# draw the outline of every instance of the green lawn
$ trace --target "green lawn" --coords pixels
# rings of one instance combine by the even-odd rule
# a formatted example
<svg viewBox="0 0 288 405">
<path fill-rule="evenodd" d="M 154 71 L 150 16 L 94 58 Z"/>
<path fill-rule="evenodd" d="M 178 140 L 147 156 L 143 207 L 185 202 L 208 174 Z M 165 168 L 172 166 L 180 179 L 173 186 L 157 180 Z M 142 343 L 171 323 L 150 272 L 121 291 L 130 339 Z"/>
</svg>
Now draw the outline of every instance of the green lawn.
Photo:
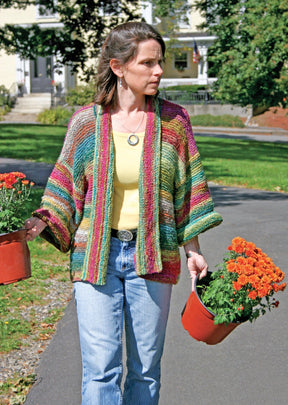
<svg viewBox="0 0 288 405">
<path fill-rule="evenodd" d="M 62 146 L 64 137 L 66 131 L 66 127 L 60 126 L 33 125 L 29 124 L 24 125 L 22 124 L 0 124 L 0 156 L 8 158 L 23 159 L 33 161 L 51 163 L 55 163 Z"/>
<path fill-rule="evenodd" d="M 273 191 L 279 191 L 288 192 L 288 143 L 284 144 L 277 143 L 252 141 L 222 138 L 204 137 L 197 137 L 196 140 L 202 159 L 206 175 L 209 181 L 213 181 L 220 184 L 230 186 L 239 186 L 249 188 L 254 188 Z"/>
<path fill-rule="evenodd" d="M 244 140 L 198 136 L 196 139 L 205 169 L 208 180 L 227 186 L 237 186 L 267 190 L 288 192 L 288 144 Z M 54 163 L 60 152 L 66 130 L 65 127 L 59 126 L 0 124 L 0 156 L 41 162 Z"/>
</svg>

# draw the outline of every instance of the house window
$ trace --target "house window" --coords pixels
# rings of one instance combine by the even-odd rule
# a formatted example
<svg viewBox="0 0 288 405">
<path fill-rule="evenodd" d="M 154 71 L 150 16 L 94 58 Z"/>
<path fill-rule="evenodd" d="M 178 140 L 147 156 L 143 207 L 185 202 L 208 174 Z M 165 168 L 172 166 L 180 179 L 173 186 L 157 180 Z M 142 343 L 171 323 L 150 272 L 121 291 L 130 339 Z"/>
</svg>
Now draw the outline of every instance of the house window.
<svg viewBox="0 0 288 405">
<path fill-rule="evenodd" d="M 47 78 L 53 79 L 52 78 L 52 57 L 46 57 L 46 74 Z"/>
<path fill-rule="evenodd" d="M 188 56 L 187 52 L 180 52 L 174 55 L 174 68 L 180 71 L 182 71 L 188 68 Z"/>
<path fill-rule="evenodd" d="M 38 62 L 36 58 L 33 62 L 34 68 L 34 78 L 38 78 Z"/>
</svg>

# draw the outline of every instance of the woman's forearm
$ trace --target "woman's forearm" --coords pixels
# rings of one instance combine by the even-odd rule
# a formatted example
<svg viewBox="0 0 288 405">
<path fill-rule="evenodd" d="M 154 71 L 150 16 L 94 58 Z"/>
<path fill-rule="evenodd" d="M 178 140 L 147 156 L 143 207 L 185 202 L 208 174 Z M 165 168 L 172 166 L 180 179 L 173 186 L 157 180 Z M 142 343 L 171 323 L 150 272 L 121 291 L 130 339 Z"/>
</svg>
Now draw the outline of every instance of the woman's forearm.
<svg viewBox="0 0 288 405">
<path fill-rule="evenodd" d="M 184 244 L 184 249 L 187 257 L 189 257 L 189 255 L 193 256 L 193 253 L 196 253 L 201 254 L 200 246 L 198 238 L 198 236 L 197 236 L 192 239 L 185 245 Z"/>
</svg>

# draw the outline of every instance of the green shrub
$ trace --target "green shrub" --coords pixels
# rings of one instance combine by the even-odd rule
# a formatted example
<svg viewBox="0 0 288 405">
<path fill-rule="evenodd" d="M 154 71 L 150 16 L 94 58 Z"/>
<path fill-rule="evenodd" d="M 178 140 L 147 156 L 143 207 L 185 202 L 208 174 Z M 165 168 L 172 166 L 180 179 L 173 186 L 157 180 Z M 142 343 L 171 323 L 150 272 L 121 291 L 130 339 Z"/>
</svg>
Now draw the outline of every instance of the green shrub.
<svg viewBox="0 0 288 405">
<path fill-rule="evenodd" d="M 41 124 L 52 125 L 60 125 L 67 126 L 68 123 L 74 111 L 70 111 L 62 107 L 58 107 L 51 109 L 47 109 L 37 115 L 37 121 L 41 123 Z"/>
<path fill-rule="evenodd" d="M 165 87 L 165 89 L 158 89 L 161 90 L 166 90 L 170 91 L 171 90 L 175 90 L 189 92 L 195 93 L 196 92 L 199 90 L 208 90 L 206 85 L 175 85 L 173 86 Z"/>
<path fill-rule="evenodd" d="M 82 85 L 84 86 L 78 86 L 74 89 L 69 90 L 69 91 L 65 99 L 69 106 L 81 106 L 86 105 L 94 101 L 95 93 L 95 87 L 94 83 L 90 83 L 92 84 Z"/>
<path fill-rule="evenodd" d="M 4 85 L 0 85 L 0 121 L 2 120 L 3 116 L 9 112 L 14 103 L 13 99 L 10 95 L 8 90 Z"/>
<path fill-rule="evenodd" d="M 234 127 L 243 128 L 244 124 L 240 118 L 236 116 L 229 115 L 225 115 L 215 116 L 208 114 L 202 114 L 204 115 L 200 115 L 190 116 L 190 121 L 191 119 L 192 126 L 223 127 Z"/>
<path fill-rule="evenodd" d="M 8 105 L 4 105 L 3 109 L 1 106 L 0 109 L 0 121 L 2 120 L 3 116 L 7 114 L 7 113 L 11 111 L 11 109 Z"/>
<path fill-rule="evenodd" d="M 3 85 L 0 85 L 0 107 L 4 107 L 6 106 L 11 107 L 13 105 L 13 101 L 10 96 L 8 89 Z"/>
</svg>

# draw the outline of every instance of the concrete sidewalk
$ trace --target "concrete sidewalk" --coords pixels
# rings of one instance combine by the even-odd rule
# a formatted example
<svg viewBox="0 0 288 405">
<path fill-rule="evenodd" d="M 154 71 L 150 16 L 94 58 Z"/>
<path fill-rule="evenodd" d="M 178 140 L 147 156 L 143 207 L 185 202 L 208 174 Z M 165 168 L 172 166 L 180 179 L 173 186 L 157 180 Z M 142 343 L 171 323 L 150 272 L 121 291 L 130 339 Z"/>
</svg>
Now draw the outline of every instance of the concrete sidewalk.
<svg viewBox="0 0 288 405">
<path fill-rule="evenodd" d="M 288 375 L 287 355 L 288 349 L 288 323 L 287 314 L 288 296 L 287 292 L 279 293 L 280 306 L 256 321 L 254 324 L 246 323 L 240 326 L 220 344 L 211 346 L 193 340 L 183 328 L 181 324 L 181 311 L 191 291 L 184 259 L 182 273 L 179 284 L 173 288 L 172 300 L 165 347 L 162 364 L 162 385 L 159 405 L 269 405 L 277 401 L 277 405 L 286 405 L 288 393 L 287 379 Z M 254 243 L 266 252 L 283 271 L 287 271 L 288 195 L 284 194 L 211 185 L 210 186 L 216 205 L 216 209 L 224 218 L 224 223 L 200 236 L 201 247 L 212 269 L 217 263 L 221 262 L 223 254 L 233 237 L 241 236 Z M 25 405 L 79 405 L 81 401 L 81 360 L 74 304 L 71 300 L 50 344 L 44 353 L 37 371 L 37 382 L 28 395 Z"/>
<path fill-rule="evenodd" d="M 279 128 L 257 127 L 234 128 L 210 127 L 193 127 L 194 134 L 197 136 L 202 136 L 226 138 L 233 138 L 245 140 L 255 140 L 263 142 L 271 142 L 284 143 L 288 142 L 288 131 Z"/>
</svg>

